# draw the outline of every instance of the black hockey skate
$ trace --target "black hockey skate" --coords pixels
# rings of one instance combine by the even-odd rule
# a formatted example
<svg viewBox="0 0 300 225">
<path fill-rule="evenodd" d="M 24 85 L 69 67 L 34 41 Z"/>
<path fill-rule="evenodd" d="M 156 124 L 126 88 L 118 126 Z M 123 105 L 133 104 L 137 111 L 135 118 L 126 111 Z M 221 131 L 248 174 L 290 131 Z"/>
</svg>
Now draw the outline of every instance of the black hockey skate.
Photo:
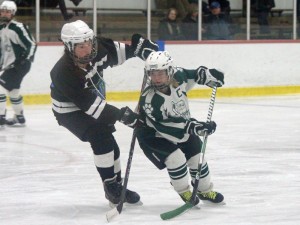
<svg viewBox="0 0 300 225">
<path fill-rule="evenodd" d="M 115 177 L 114 179 L 105 180 L 104 182 L 104 186 L 105 196 L 110 202 L 110 203 L 115 205 L 119 203 L 120 201 L 120 200 L 122 189 L 123 188 L 121 182 L 117 182 Z M 124 202 L 131 204 L 136 204 L 140 202 L 140 197 L 138 193 L 132 191 L 127 189 L 125 195 L 125 200 Z"/>
<path fill-rule="evenodd" d="M 219 204 L 221 205 L 225 204 L 224 200 L 224 196 L 222 194 L 215 191 L 211 191 L 207 192 L 197 192 L 197 196 L 202 200 L 210 203 Z"/>
<path fill-rule="evenodd" d="M 7 120 L 6 123 L 6 125 L 11 126 L 17 126 L 15 127 L 19 126 L 22 127 L 20 126 L 25 126 L 25 123 L 26 121 L 24 116 L 23 113 L 20 115 L 16 115 L 12 118 Z"/>
</svg>

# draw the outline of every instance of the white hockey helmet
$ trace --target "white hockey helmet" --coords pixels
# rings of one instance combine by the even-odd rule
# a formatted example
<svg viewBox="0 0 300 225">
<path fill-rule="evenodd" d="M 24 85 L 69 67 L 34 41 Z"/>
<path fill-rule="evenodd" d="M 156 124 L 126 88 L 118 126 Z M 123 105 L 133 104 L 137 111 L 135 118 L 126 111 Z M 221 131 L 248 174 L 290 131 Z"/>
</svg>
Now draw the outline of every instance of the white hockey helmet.
<svg viewBox="0 0 300 225">
<path fill-rule="evenodd" d="M 14 16 L 17 11 L 17 7 L 15 2 L 13 1 L 3 1 L 0 6 L 0 10 L 9 10 L 11 11 Z"/>
<path fill-rule="evenodd" d="M 173 78 L 174 72 L 173 60 L 169 53 L 166 51 L 158 51 L 156 52 L 152 52 L 148 57 L 145 62 L 145 70 L 149 77 L 150 81 L 150 85 L 156 88 L 157 89 L 162 89 L 169 85 Z M 169 79 L 168 83 L 158 86 L 153 84 L 151 81 L 150 74 L 151 71 L 155 71 L 157 70 L 165 70 L 167 75 L 168 75 Z"/>
<path fill-rule="evenodd" d="M 96 57 L 97 53 L 97 41 L 93 31 L 86 23 L 80 20 L 76 20 L 78 21 L 67 23 L 62 27 L 61 34 L 61 39 L 64 43 L 65 47 L 75 62 L 83 63 L 87 63 L 94 59 Z M 87 41 L 91 41 L 92 43 L 92 50 L 90 54 L 82 58 L 78 58 L 74 53 L 74 48 L 76 44 L 85 42 Z"/>
</svg>

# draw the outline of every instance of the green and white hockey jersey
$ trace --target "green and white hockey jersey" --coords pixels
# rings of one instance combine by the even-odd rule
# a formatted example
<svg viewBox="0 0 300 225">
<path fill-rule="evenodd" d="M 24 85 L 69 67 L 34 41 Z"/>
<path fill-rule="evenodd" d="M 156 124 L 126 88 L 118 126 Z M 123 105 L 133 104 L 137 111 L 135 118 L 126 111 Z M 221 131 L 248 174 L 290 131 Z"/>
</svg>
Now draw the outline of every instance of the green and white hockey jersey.
<svg viewBox="0 0 300 225">
<path fill-rule="evenodd" d="M 189 135 L 186 130 L 187 123 L 190 118 L 189 104 L 187 97 L 187 92 L 193 88 L 197 84 L 203 84 L 204 82 L 201 74 L 205 72 L 206 67 L 200 67 L 195 70 L 189 70 L 181 68 L 175 68 L 174 81 L 175 79 L 179 85 L 170 85 L 170 93 L 166 94 L 162 93 L 150 86 L 145 89 L 142 94 L 140 100 L 140 114 L 146 123 L 147 127 L 142 129 L 148 129 L 155 130 L 155 136 L 164 138 L 175 143 L 188 141 Z"/>
<path fill-rule="evenodd" d="M 13 20 L 12 20 L 7 24 L 0 24 L 1 51 L 0 58 L 0 67 L 4 68 L 12 64 L 17 60 L 27 59 L 33 61 L 34 56 L 36 49 L 36 44 L 34 39 L 27 28 L 24 24 Z"/>
</svg>

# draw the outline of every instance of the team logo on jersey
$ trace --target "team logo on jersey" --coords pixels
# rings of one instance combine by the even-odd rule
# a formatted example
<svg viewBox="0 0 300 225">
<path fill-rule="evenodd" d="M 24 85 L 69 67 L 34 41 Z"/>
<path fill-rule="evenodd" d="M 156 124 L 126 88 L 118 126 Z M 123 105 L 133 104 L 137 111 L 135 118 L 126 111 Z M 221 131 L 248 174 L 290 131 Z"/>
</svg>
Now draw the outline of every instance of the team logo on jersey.
<svg viewBox="0 0 300 225">
<path fill-rule="evenodd" d="M 179 100 L 181 101 L 175 103 L 175 102 L 172 101 L 172 109 L 174 113 L 180 117 L 186 118 L 186 119 L 190 118 L 190 113 L 188 109 L 188 108 L 183 100 Z"/>
<path fill-rule="evenodd" d="M 105 100 L 106 98 L 105 82 L 104 81 L 102 77 L 103 76 L 103 72 L 101 70 L 100 73 L 94 72 L 96 71 L 91 71 L 85 76 L 86 80 L 85 84 L 85 88 L 91 89 L 93 93 L 94 93 L 100 97 L 100 98 Z M 97 74 L 99 76 L 94 76 Z"/>
<path fill-rule="evenodd" d="M 145 103 L 145 105 L 143 107 L 144 112 L 148 115 L 147 116 L 154 120 L 156 119 L 152 116 L 153 109 L 152 105 L 149 103 Z"/>
</svg>

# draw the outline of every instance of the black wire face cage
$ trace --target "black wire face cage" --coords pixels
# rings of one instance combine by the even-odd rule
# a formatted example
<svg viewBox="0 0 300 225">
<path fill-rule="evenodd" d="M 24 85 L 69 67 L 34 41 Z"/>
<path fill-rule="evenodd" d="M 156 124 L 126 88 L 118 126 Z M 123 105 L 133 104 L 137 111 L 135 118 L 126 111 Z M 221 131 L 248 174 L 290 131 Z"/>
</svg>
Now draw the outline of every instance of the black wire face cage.
<svg viewBox="0 0 300 225">
<path fill-rule="evenodd" d="M 170 81 L 168 82 L 160 85 L 156 85 L 151 82 L 151 87 L 152 87 L 156 90 L 160 91 L 168 87 L 169 87 L 170 83 Z"/>
<path fill-rule="evenodd" d="M 147 81 L 148 85 L 155 89 L 156 90 L 160 91 L 166 88 L 171 84 L 173 77 L 174 73 L 174 69 L 172 67 L 168 67 L 170 68 L 165 70 L 169 78 L 167 82 L 163 84 L 157 85 L 152 82 L 150 75 L 150 71 L 147 71 L 148 78 Z"/>
<path fill-rule="evenodd" d="M 74 50 L 76 43 L 73 47 L 71 44 L 71 51 L 69 51 L 70 55 L 72 58 L 75 64 L 86 64 L 90 62 L 96 57 L 98 49 L 98 46 L 96 37 L 93 37 L 92 42 L 92 49 L 91 53 L 83 57 L 80 57 L 80 58 L 75 55 Z"/>
</svg>

